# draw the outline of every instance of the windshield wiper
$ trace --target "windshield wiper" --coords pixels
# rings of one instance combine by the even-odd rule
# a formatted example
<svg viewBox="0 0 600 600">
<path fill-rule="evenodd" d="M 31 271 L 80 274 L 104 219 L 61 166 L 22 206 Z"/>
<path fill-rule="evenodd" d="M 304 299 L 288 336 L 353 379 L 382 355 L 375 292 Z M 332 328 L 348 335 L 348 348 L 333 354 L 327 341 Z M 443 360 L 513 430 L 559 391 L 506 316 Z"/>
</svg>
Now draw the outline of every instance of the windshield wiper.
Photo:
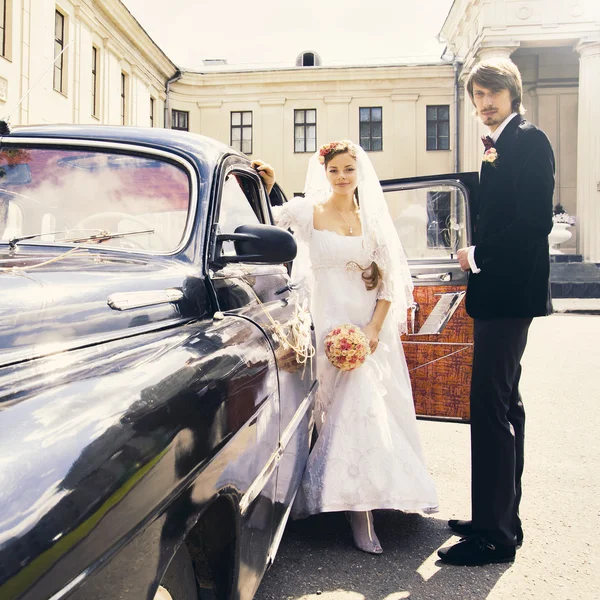
<svg viewBox="0 0 600 600">
<path fill-rule="evenodd" d="M 132 235 L 154 233 L 155 229 L 149 229 L 145 230 L 141 230 L 117 233 L 113 233 L 103 230 L 99 230 L 99 233 L 88 236 L 63 240 L 59 240 L 62 242 L 69 243 L 80 243 L 89 242 L 100 243 L 112 239 L 120 238 Z"/>
<path fill-rule="evenodd" d="M 23 236 L 11 238 L 8 242 L 10 249 L 14 249 L 19 242 L 40 237 L 44 235 L 56 235 L 62 233 L 68 233 L 65 231 L 58 231 L 54 232 L 47 232 Z"/>
<path fill-rule="evenodd" d="M 108 240 L 132 235 L 154 233 L 155 229 L 149 229 L 147 230 L 142 230 L 117 233 L 113 233 L 103 230 L 97 230 L 99 233 L 88 236 L 52 241 L 55 243 L 77 243 L 90 242 L 101 243 Z M 57 231 L 55 232 L 47 232 L 11 238 L 8 242 L 10 249 L 14 249 L 19 242 L 37 238 L 46 235 L 66 234 L 69 231 Z"/>
</svg>

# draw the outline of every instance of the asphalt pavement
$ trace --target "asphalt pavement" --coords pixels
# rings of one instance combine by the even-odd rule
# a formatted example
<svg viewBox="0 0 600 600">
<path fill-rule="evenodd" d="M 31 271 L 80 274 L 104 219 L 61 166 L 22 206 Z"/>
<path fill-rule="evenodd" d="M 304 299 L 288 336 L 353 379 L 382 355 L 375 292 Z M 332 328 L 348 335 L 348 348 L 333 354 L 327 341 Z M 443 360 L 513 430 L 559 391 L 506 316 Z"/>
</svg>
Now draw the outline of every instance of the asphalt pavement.
<svg viewBox="0 0 600 600">
<path fill-rule="evenodd" d="M 353 548 L 349 527 L 342 514 L 327 514 L 289 523 L 274 565 L 266 575 L 255 598 L 261 600 L 499 600 L 527 599 L 600 600 L 600 502 L 598 498 L 600 435 L 600 316 L 583 314 L 559 314 L 533 321 L 523 362 L 522 391 L 527 412 L 526 459 L 521 510 L 525 539 L 514 563 L 473 568 L 446 566 L 437 560 L 436 549 L 458 539 L 446 527 L 446 519 L 470 517 L 469 431 L 466 425 L 444 423 L 418 422 L 430 471 L 436 482 L 441 504 L 440 512 L 430 516 L 384 511 L 377 512 L 375 525 L 385 553 L 380 556 L 370 556 Z"/>
</svg>

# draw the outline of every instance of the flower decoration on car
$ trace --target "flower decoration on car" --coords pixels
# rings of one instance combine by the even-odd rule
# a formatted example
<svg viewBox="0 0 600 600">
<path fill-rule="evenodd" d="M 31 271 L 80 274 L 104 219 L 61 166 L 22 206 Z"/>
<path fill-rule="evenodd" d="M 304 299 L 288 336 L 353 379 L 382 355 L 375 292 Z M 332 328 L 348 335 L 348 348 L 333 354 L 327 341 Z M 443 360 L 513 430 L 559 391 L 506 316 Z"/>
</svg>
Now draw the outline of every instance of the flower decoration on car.
<svg viewBox="0 0 600 600">
<path fill-rule="evenodd" d="M 361 329 L 351 324 L 343 324 L 331 330 L 325 338 L 325 353 L 328 359 L 333 366 L 343 371 L 351 371 L 363 364 L 367 356 L 371 353 L 369 343 L 367 337 Z"/>
<path fill-rule="evenodd" d="M 576 224 L 576 220 L 574 216 L 570 215 L 564 208 L 561 204 L 557 204 L 553 210 L 553 223 L 558 224 L 567 224 L 568 226 L 572 226 Z"/>
</svg>

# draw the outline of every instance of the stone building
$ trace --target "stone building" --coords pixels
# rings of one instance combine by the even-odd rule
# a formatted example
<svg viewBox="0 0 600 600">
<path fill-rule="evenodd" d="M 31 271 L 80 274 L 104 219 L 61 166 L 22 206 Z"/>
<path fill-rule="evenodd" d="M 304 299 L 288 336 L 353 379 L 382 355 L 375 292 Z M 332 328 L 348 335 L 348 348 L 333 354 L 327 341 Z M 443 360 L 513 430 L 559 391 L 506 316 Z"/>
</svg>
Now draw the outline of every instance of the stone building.
<svg viewBox="0 0 600 600">
<path fill-rule="evenodd" d="M 314 149 L 328 140 L 346 138 L 360 142 L 368 151 L 381 178 L 404 177 L 479 169 L 481 127 L 473 116 L 471 104 L 464 91 L 464 81 L 473 65 L 484 56 L 510 56 L 520 68 L 524 78 L 527 117 L 547 132 L 557 155 L 557 183 L 555 200 L 577 217 L 576 231 L 565 251 L 582 254 L 585 260 L 600 263 L 600 75 L 600 3 L 596 0 L 455 0 L 439 34 L 447 49 L 436 63 L 333 67 L 321 63 L 317 47 L 300 53 L 296 64 L 283 68 L 236 69 L 235 65 L 207 64 L 203 70 L 181 72 L 148 35 L 120 0 L 0 0 L 4 16 L 0 34 L 0 116 L 10 115 L 11 124 L 65 122 L 149 126 L 168 126 L 212 136 L 273 164 L 287 195 L 302 191 L 307 162 Z M 35 85 L 17 108 L 17 102 Z"/>
</svg>

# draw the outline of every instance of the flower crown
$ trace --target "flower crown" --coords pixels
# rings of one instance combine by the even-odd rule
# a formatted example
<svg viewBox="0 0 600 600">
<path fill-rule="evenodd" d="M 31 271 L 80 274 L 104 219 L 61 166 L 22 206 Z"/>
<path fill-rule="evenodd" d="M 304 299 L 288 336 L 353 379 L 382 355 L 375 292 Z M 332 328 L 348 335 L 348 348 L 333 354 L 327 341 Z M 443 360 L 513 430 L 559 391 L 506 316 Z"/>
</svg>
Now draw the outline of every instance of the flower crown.
<svg viewBox="0 0 600 600">
<path fill-rule="evenodd" d="M 320 147 L 318 159 L 321 164 L 325 164 L 325 157 L 330 153 L 334 151 L 345 151 L 349 150 L 352 146 L 352 142 L 345 140 L 339 141 L 331 142 Z"/>
</svg>

